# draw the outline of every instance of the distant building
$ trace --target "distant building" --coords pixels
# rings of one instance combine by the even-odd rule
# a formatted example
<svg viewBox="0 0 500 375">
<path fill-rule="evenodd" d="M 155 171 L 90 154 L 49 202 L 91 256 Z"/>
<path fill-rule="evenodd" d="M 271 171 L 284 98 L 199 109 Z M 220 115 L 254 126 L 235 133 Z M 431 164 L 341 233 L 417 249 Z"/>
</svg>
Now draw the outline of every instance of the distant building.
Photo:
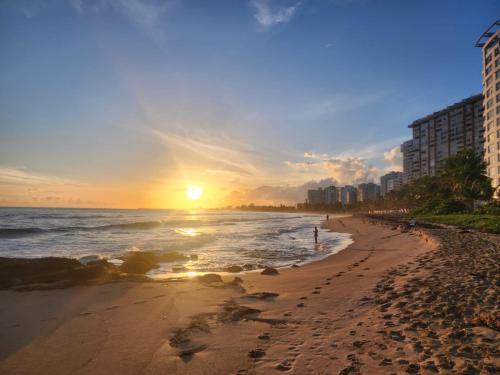
<svg viewBox="0 0 500 375">
<path fill-rule="evenodd" d="M 354 206 L 357 202 L 357 190 L 354 186 L 346 185 L 347 186 L 341 187 L 338 191 L 338 200 L 340 204 L 344 207 L 349 206 Z"/>
<path fill-rule="evenodd" d="M 332 206 L 337 204 L 338 202 L 338 197 L 337 188 L 334 186 L 329 186 L 325 188 L 324 187 L 323 193 L 324 191 L 324 204 Z"/>
<path fill-rule="evenodd" d="M 483 71 L 482 69 L 483 85 L 483 102 L 484 112 L 485 160 L 488 165 L 487 172 L 492 181 L 493 186 L 496 187 L 500 185 L 500 20 L 497 20 L 481 35 L 476 44 L 477 47 L 482 49 Z M 497 191 L 497 198 L 500 193 Z"/>
<path fill-rule="evenodd" d="M 380 186 L 374 183 L 370 182 L 368 183 L 363 183 L 358 185 L 357 190 L 357 202 L 360 203 L 365 203 L 378 200 L 380 196 Z"/>
<path fill-rule="evenodd" d="M 384 197 L 388 192 L 399 189 L 403 183 L 403 173 L 401 172 L 395 172 L 393 171 L 386 174 L 381 177 L 381 183 L 380 188 L 381 186 L 380 192 L 382 197 Z"/>
<path fill-rule="evenodd" d="M 412 140 L 403 143 L 401 147 L 403 154 L 403 169 L 405 184 L 426 175 L 432 176 L 436 174 L 437 169 L 444 159 L 466 149 L 474 149 L 478 154 L 483 155 L 484 138 L 483 117 L 483 95 L 475 95 L 413 122 L 408 126 L 412 129 L 413 135 Z"/>
<path fill-rule="evenodd" d="M 322 188 L 317 188 L 319 189 L 314 189 L 308 190 L 308 202 L 310 206 L 316 206 L 323 205 L 324 203 L 324 193 Z"/>
</svg>

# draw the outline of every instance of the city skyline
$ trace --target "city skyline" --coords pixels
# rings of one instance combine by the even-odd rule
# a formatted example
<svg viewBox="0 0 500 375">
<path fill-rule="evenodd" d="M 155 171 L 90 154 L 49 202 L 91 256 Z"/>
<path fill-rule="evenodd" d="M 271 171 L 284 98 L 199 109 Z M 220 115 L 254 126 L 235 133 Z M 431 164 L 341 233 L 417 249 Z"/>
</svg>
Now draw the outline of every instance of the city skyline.
<svg viewBox="0 0 500 375">
<path fill-rule="evenodd" d="M 120 0 L 116 1 L 7 1 L 0 5 L 1 49 L 0 81 L 5 89 L 0 95 L 0 206 L 134 207 L 218 207 L 249 202 L 272 204 L 298 202 L 308 189 L 323 186 L 378 181 L 383 173 L 402 169 L 401 143 L 411 137 L 407 126 L 414 120 L 481 91 L 482 54 L 473 46 L 479 35 L 493 22 L 492 16 L 498 8 L 496 1 L 428 1 L 403 5 L 396 1 L 377 3 L 367 0 L 317 3 L 310 1 L 266 1 L 228 2 Z M 187 201 L 184 192 L 189 185 L 202 185 L 206 194 L 198 201 Z"/>
</svg>

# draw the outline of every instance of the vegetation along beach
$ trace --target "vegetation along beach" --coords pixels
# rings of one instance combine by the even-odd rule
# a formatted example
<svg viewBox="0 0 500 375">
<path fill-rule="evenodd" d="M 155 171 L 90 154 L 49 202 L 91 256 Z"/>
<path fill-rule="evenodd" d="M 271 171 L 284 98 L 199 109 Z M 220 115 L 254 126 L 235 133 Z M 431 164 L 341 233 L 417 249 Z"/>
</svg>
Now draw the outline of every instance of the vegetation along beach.
<svg viewBox="0 0 500 375">
<path fill-rule="evenodd" d="M 434 375 L 500 375 L 500 4 L 498 0 L 325 0 L 4 0 L 0 2 L 0 362 L 0 375 Z"/>
</svg>

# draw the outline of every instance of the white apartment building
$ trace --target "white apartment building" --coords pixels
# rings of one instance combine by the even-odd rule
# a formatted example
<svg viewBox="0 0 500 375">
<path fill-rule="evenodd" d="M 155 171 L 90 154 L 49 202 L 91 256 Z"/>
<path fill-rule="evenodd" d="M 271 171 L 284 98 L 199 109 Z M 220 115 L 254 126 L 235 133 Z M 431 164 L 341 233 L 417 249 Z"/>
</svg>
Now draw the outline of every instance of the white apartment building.
<svg viewBox="0 0 500 375">
<path fill-rule="evenodd" d="M 415 121 L 410 126 L 413 135 L 412 140 L 404 142 L 401 147 L 403 154 L 403 179 L 405 183 L 427 175 L 433 176 L 444 159 L 466 149 L 472 149 L 482 156 L 484 151 L 483 104 L 483 97 L 480 93 Z"/>
<path fill-rule="evenodd" d="M 485 151 L 485 160 L 488 165 L 487 171 L 488 175 L 492 180 L 493 187 L 500 186 L 500 20 L 497 20 L 481 35 L 476 44 L 477 47 L 482 49 L 483 71 L 482 69 L 483 85 L 484 128 L 485 143 L 484 145 Z M 497 189 L 496 197 L 500 197 L 500 193 Z"/>
</svg>

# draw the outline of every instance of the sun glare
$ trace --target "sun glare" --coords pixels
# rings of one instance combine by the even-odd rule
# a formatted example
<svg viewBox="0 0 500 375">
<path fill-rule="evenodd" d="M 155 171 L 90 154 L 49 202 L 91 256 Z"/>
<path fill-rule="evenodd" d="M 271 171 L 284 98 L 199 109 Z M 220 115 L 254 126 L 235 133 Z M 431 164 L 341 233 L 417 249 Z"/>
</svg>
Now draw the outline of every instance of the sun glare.
<svg viewBox="0 0 500 375">
<path fill-rule="evenodd" d="M 193 186 L 189 186 L 186 191 L 186 196 L 191 200 L 198 200 L 201 198 L 203 191 L 203 189 L 202 188 L 198 186 L 192 185 Z"/>
</svg>

